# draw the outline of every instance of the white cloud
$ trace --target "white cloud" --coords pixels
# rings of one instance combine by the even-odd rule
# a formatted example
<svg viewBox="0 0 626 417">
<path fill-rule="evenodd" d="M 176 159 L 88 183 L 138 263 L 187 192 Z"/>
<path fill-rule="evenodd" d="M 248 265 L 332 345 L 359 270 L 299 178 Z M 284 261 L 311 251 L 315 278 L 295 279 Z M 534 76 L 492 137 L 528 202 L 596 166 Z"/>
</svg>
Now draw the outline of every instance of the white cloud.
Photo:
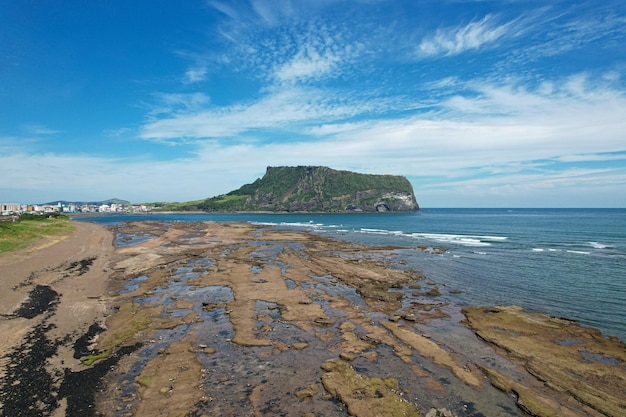
<svg viewBox="0 0 626 417">
<path fill-rule="evenodd" d="M 314 48 L 304 48 L 291 60 L 285 64 L 279 67 L 276 71 L 276 77 L 279 82 L 286 82 L 297 81 L 305 79 L 315 79 L 323 77 L 332 71 L 338 61 L 337 57 L 328 53 L 321 55 Z"/>
<path fill-rule="evenodd" d="M 568 19 L 565 23 L 557 24 L 557 29 L 552 32 L 559 36 L 553 36 L 539 47 L 540 51 L 547 55 L 552 55 L 562 53 L 569 50 L 576 49 L 600 40 L 626 34 L 626 18 L 622 16 L 616 15 L 614 11 L 608 10 L 599 10 L 596 15 L 587 14 L 583 18 L 579 18 L 572 20 Z"/>
<path fill-rule="evenodd" d="M 420 180 L 418 188 L 423 201 L 433 200 L 440 201 L 443 206 L 452 201 L 464 201 L 467 206 L 484 206 L 486 200 L 491 207 L 623 207 L 626 200 L 618 191 L 626 182 L 626 168 L 610 168 L 590 169 L 572 168 L 551 170 L 545 169 L 535 169 L 530 172 L 513 172 L 476 178 L 456 177 L 447 181 L 425 182 Z"/>
<path fill-rule="evenodd" d="M 281 20 L 293 15 L 294 9 L 290 0 L 274 0 L 270 1 L 262 0 L 251 0 L 252 8 L 267 26 L 273 26 L 279 23 Z"/>
<path fill-rule="evenodd" d="M 215 30 L 222 40 L 226 40 L 226 47 L 221 57 L 213 57 L 215 45 L 210 46 L 211 53 L 197 54 L 185 54 L 192 57 L 196 63 L 191 70 L 204 66 L 223 63 L 227 64 L 227 71 L 234 70 L 240 73 L 249 73 L 251 77 L 269 84 L 313 82 L 340 76 L 344 64 L 349 64 L 358 54 L 362 46 L 354 40 L 358 34 L 352 26 L 339 23 L 334 19 L 323 19 L 317 15 L 316 10 L 325 8 L 326 3 L 312 2 L 294 2 L 287 0 L 250 0 L 250 8 L 242 7 L 235 14 L 223 9 L 216 2 L 211 5 L 230 17 Z"/>
<path fill-rule="evenodd" d="M 149 108 L 149 115 L 150 121 L 154 117 L 159 115 L 166 114 L 192 112 L 201 110 L 203 106 L 208 104 L 211 98 L 203 93 L 154 93 L 155 103 L 145 104 L 146 107 Z"/>
<path fill-rule="evenodd" d="M 197 66 L 187 70 L 185 74 L 185 81 L 188 83 L 193 83 L 198 82 L 204 80 L 208 71 L 206 66 Z"/>
<path fill-rule="evenodd" d="M 565 82 L 549 97 L 539 92 L 513 86 L 476 85 L 471 107 L 460 107 L 452 99 L 443 103 L 442 111 L 392 120 L 374 120 L 358 123 L 349 122 L 325 125 L 312 129 L 312 133 L 329 136 L 329 141 L 324 143 L 342 157 L 350 156 L 355 161 L 369 161 L 362 166 L 378 168 L 393 167 L 399 173 L 425 177 L 430 173 L 440 173 L 445 166 L 445 175 L 456 176 L 468 175 L 473 169 L 489 166 L 528 168 L 529 161 L 557 158 L 562 161 L 592 162 L 600 159 L 609 160 L 607 153 L 624 152 L 626 148 L 623 139 L 626 123 L 622 115 L 626 106 L 626 99 L 622 92 L 601 88 L 592 88 L 586 84 L 581 88 L 571 88 L 571 82 Z M 619 160 L 624 158 L 623 154 L 610 159 Z M 485 168 L 484 173 L 498 173 Z"/>
<path fill-rule="evenodd" d="M 239 18 L 239 14 L 236 9 L 223 2 L 217 1 L 210 1 L 209 4 L 211 6 L 225 15 L 231 18 L 231 19 L 235 19 Z"/>
<path fill-rule="evenodd" d="M 376 100 L 364 102 L 343 101 L 348 99 L 316 89 L 292 86 L 273 90 L 255 102 L 243 104 L 177 113 L 158 120 L 151 120 L 144 126 L 140 135 L 143 139 L 168 140 L 178 140 L 182 138 L 227 138 L 257 129 L 297 129 L 313 124 L 320 124 L 361 114 L 372 110 L 380 103 Z"/>
<path fill-rule="evenodd" d="M 35 124 L 33 125 L 28 125 L 24 126 L 25 130 L 29 133 L 35 135 L 53 135 L 58 134 L 63 132 L 59 130 L 49 128 L 49 127 L 42 125 Z"/>
<path fill-rule="evenodd" d="M 104 135 L 111 137 L 119 137 L 128 134 L 132 132 L 132 129 L 127 127 L 122 127 L 124 128 L 110 129 L 105 129 L 103 132 Z"/>
<path fill-rule="evenodd" d="M 594 162 L 617 161 L 626 160 L 626 151 L 622 152 L 610 153 L 586 154 L 565 155 L 557 157 L 556 159 L 561 162 Z"/>
<path fill-rule="evenodd" d="M 12 155 L 0 158 L 0 175 L 4 181 L 3 195 L 11 195 L 7 187 L 19 187 L 19 193 L 48 191 L 51 199 L 63 198 L 66 178 L 73 177 L 73 198 L 94 199 L 116 197 L 140 201 L 164 199 L 183 201 L 207 197 L 229 191 L 262 176 L 267 165 L 325 165 L 362 172 L 400 174 L 413 179 L 420 204 L 427 206 L 450 206 L 462 201 L 469 206 L 491 205 L 514 206 L 538 205 L 557 206 L 625 206 L 626 197 L 619 197 L 626 181 L 626 151 L 624 143 L 626 97 L 623 92 L 593 83 L 588 77 L 577 76 L 551 82 L 551 89 L 540 86 L 533 90 L 518 84 L 458 83 L 459 89 L 473 97 L 470 108 L 458 106 L 453 100 L 442 100 L 439 110 L 390 119 L 367 118 L 356 122 L 352 117 L 372 110 L 372 102 L 360 107 L 357 102 L 337 103 L 332 99 L 324 101 L 324 91 L 298 88 L 277 91 L 254 103 L 213 110 L 188 110 L 208 101 L 207 96 L 163 95 L 162 100 L 181 113 L 145 124 L 143 133 L 147 138 L 212 137 L 217 139 L 196 141 L 197 150 L 193 157 L 163 162 L 137 159 L 127 160 L 90 157 L 79 155 L 29 154 L 15 146 L 17 138 L 0 140 L 0 155 Z M 279 129 L 300 126 L 306 139 L 284 141 L 253 140 L 257 129 Z M 245 133 L 252 139 L 246 142 L 230 143 L 220 138 Z M 603 168 L 586 167 L 597 161 L 604 161 Z M 586 195 L 589 201 L 580 201 L 581 195 Z"/>
<path fill-rule="evenodd" d="M 469 50 L 476 50 L 486 45 L 493 44 L 502 39 L 508 36 L 518 36 L 523 29 L 518 25 L 516 20 L 499 25 L 494 22 L 495 18 L 491 15 L 486 15 L 481 21 L 473 21 L 464 26 L 451 28 L 438 29 L 434 35 L 423 39 L 417 48 L 417 55 L 420 57 L 427 57 L 443 55 L 448 56 L 457 55 Z"/>
<path fill-rule="evenodd" d="M 377 118 L 377 114 L 384 114 L 397 103 L 387 102 L 383 99 L 342 101 L 324 90 L 299 88 L 279 89 L 253 103 L 199 111 L 184 111 L 146 124 L 141 134 L 145 139 L 166 140 L 192 138 L 200 145 L 205 138 L 215 138 L 210 143 L 212 153 L 227 152 L 226 138 L 239 138 L 238 144 L 248 137 L 249 155 L 245 156 L 238 147 L 239 160 L 249 158 L 260 161 L 274 161 L 281 165 L 292 163 L 303 164 L 318 163 L 343 167 L 349 160 L 351 167 L 365 171 L 388 172 L 419 176 L 445 168 L 451 174 L 459 174 L 470 168 L 491 165 L 502 166 L 541 159 L 572 158 L 582 155 L 595 155 L 625 151 L 623 133 L 626 129 L 626 120 L 623 116 L 626 102 L 623 92 L 592 83 L 587 76 L 579 75 L 552 82 L 550 89 L 542 85 L 533 90 L 514 82 L 500 85 L 475 82 L 456 84 L 464 94 L 445 99 L 428 112 L 412 111 L 410 115 L 393 118 Z M 295 133 L 291 143 L 284 144 L 256 135 L 263 129 Z"/>
<path fill-rule="evenodd" d="M 31 154 L 14 152 L 10 157 L 0 156 L 0 176 L 4 177 L 0 190 L 3 198 L 18 199 L 20 203 L 33 203 L 59 199 L 97 200 L 116 197 L 136 202 L 160 200 L 173 201 L 187 201 L 212 196 L 216 189 L 222 192 L 231 191 L 233 183 L 228 180 L 231 176 L 236 181 L 245 180 L 239 168 L 228 161 L 217 161 L 217 166 L 208 166 L 196 159 L 182 159 L 167 161 L 159 161 L 140 159 L 109 158 L 80 155 L 48 153 L 44 154 Z M 67 187 L 68 178 L 71 178 L 71 187 Z"/>
<path fill-rule="evenodd" d="M 354 45 L 345 39 L 347 35 L 343 29 L 335 27 L 328 27 L 324 24 L 312 24 L 308 29 L 292 34 L 287 42 L 289 46 L 285 49 L 282 42 L 273 46 L 267 59 L 276 62 L 270 67 L 274 74 L 273 81 L 280 83 L 288 82 L 317 81 L 328 78 L 335 78 L 341 76 L 343 71 L 347 70 L 352 62 L 359 54 L 362 48 L 358 45 Z"/>
</svg>

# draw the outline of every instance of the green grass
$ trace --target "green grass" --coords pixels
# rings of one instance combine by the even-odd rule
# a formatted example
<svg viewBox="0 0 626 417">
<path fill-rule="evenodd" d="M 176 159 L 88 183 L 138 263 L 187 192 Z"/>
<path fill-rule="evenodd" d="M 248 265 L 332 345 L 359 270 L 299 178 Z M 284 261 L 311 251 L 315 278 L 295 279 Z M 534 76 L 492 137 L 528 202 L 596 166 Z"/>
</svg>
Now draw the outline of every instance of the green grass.
<svg viewBox="0 0 626 417">
<path fill-rule="evenodd" d="M 110 356 L 111 352 L 110 350 L 105 350 L 105 351 L 97 353 L 93 355 L 85 356 L 80 358 L 81 363 L 82 363 L 87 366 L 90 366 L 95 362 L 101 359 L 104 359 Z"/>
<path fill-rule="evenodd" d="M 63 216 L 56 218 L 47 218 L 44 216 L 32 216 L 24 216 L 14 223 L 10 220 L 0 221 L 0 254 L 26 248 L 42 237 L 66 236 L 74 231 L 74 227 L 68 217 Z"/>
<path fill-rule="evenodd" d="M 222 195 L 205 200 L 198 207 L 203 210 L 208 211 L 224 211 L 239 210 L 247 200 L 248 196 L 244 195 L 225 194 L 227 195 Z"/>
<path fill-rule="evenodd" d="M 185 202 L 159 202 L 141 203 L 141 205 L 152 206 L 154 211 L 158 212 L 161 211 L 181 211 L 198 210 L 198 205 L 204 202 L 206 200 L 202 199 L 202 200 L 189 201 Z"/>
</svg>

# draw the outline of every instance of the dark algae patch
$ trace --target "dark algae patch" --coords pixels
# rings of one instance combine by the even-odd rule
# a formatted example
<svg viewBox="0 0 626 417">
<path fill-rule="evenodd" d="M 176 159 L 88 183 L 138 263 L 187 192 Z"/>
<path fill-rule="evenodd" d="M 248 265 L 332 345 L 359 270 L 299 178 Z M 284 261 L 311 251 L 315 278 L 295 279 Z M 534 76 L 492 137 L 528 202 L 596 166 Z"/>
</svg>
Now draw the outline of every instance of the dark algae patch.
<svg viewBox="0 0 626 417">
<path fill-rule="evenodd" d="M 14 314 L 17 317 L 31 319 L 55 307 L 59 299 L 59 294 L 50 287 L 48 286 L 37 285 L 31 292 L 28 299 L 22 304 Z"/>
<path fill-rule="evenodd" d="M 76 359 L 80 359 L 86 356 L 93 354 L 93 351 L 89 349 L 92 344 L 92 340 L 100 333 L 105 330 L 101 325 L 97 323 L 93 323 L 89 328 L 87 332 L 83 335 L 77 339 L 74 345 L 74 353 L 73 357 Z"/>
<path fill-rule="evenodd" d="M 47 360 L 55 355 L 59 345 L 63 342 L 50 340 L 46 334 L 54 327 L 45 320 L 27 333 L 21 346 L 4 357 L 7 361 L 6 371 L 0 382 L 0 398 L 2 405 L 1 411 L 7 416 L 49 416 L 58 406 L 58 401 L 54 387 L 57 376 L 49 373 L 46 368 Z M 28 298 L 15 312 L 12 316 L 30 319 L 46 313 L 48 318 L 52 315 L 59 301 L 60 295 L 48 286 L 37 285 L 30 293 Z"/>
<path fill-rule="evenodd" d="M 142 345 L 139 343 L 129 346 L 124 346 L 103 360 L 99 361 L 92 366 L 83 370 L 76 372 L 66 369 L 63 378 L 59 391 L 59 398 L 67 398 L 67 404 L 66 417 L 88 417 L 96 415 L 95 402 L 95 396 L 103 387 L 103 378 L 119 361 L 123 357 L 139 349 Z"/>
<path fill-rule="evenodd" d="M 135 351 L 141 347 L 140 343 L 122 347 L 106 358 L 85 369 L 74 372 L 66 368 L 62 371 L 52 372 L 47 371 L 47 362 L 56 354 L 59 347 L 65 343 L 68 338 L 60 340 L 50 340 L 46 334 L 54 327 L 44 322 L 27 334 L 21 349 L 16 349 L 7 356 L 6 374 L 0 381 L 0 415 L 15 417 L 50 417 L 60 405 L 60 400 L 67 399 L 66 417 L 87 417 L 97 415 L 94 405 L 96 394 L 103 388 L 102 379 L 121 358 Z M 76 357 L 88 352 L 87 346 L 91 337 L 103 330 L 97 325 L 92 325 L 87 333 L 78 339 L 74 346 Z"/>
<path fill-rule="evenodd" d="M 66 269 L 66 272 L 80 276 L 85 274 L 89 269 L 92 265 L 96 258 L 97 257 L 91 257 L 70 263 Z"/>
<path fill-rule="evenodd" d="M 44 314 L 43 321 L 26 334 L 20 347 L 16 348 L 4 357 L 6 364 L 5 372 L 0 381 L 0 416 L 43 417 L 52 416 L 61 405 L 60 401 L 65 398 L 67 403 L 65 417 L 80 417 L 97 415 L 94 406 L 96 393 L 102 389 L 102 379 L 122 357 L 135 351 L 140 347 L 140 343 L 121 347 L 104 359 L 91 366 L 76 372 L 66 368 L 50 370 L 49 361 L 58 354 L 59 347 L 68 344 L 72 339 L 71 334 L 54 340 L 49 337 L 49 332 L 57 326 L 48 322 L 55 312 L 61 296 L 49 286 L 37 285 L 30 293 L 28 299 L 10 316 L 31 319 Z M 95 322 L 89 328 L 87 332 L 74 342 L 74 358 L 79 359 L 92 354 L 89 348 L 94 337 L 105 329 Z M 65 270 L 70 273 L 81 275 L 89 268 L 95 258 L 87 258 L 81 261 L 70 264 Z"/>
<path fill-rule="evenodd" d="M 7 358 L 6 374 L 0 381 L 0 399 L 3 405 L 2 411 L 4 416 L 42 417 L 49 416 L 58 406 L 58 400 L 54 388 L 56 376 L 49 374 L 46 368 L 46 361 L 55 354 L 60 343 L 49 340 L 45 334 L 50 330 L 50 325 L 40 324 L 27 334 L 22 347 L 11 352 Z"/>
</svg>

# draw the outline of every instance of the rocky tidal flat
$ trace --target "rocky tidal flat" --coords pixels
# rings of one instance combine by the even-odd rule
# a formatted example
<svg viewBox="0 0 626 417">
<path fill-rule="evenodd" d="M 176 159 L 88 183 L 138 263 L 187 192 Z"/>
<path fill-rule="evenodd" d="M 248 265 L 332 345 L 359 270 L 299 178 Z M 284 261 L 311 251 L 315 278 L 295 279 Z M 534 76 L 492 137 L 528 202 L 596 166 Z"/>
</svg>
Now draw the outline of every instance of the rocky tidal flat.
<svg viewBox="0 0 626 417">
<path fill-rule="evenodd" d="M 388 416 L 626 416 L 626 348 L 622 342 L 570 321 L 526 312 L 516 307 L 464 307 L 447 303 L 445 295 L 460 288 L 438 288 L 419 272 L 393 261 L 398 248 L 361 246 L 322 238 L 311 234 L 242 223 L 129 222 L 109 229 L 81 222 L 75 235 L 38 253 L 19 254 L 0 263 L 3 280 L 1 331 L 12 335 L 1 343 L 0 412 L 8 416 Z M 435 249 L 415 247 L 415 252 Z"/>
</svg>

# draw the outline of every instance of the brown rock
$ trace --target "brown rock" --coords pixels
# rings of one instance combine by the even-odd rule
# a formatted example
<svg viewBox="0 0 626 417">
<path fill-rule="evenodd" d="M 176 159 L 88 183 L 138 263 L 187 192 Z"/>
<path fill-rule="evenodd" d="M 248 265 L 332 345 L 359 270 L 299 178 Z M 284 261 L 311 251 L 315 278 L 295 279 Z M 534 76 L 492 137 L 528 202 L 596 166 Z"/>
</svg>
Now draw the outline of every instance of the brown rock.
<svg viewBox="0 0 626 417">
<path fill-rule="evenodd" d="M 301 401 L 311 401 L 313 397 L 313 396 L 317 394 L 319 390 L 319 388 L 317 384 L 312 384 L 307 387 L 307 388 L 299 390 L 298 389 L 295 393 L 296 397 Z"/>
</svg>

